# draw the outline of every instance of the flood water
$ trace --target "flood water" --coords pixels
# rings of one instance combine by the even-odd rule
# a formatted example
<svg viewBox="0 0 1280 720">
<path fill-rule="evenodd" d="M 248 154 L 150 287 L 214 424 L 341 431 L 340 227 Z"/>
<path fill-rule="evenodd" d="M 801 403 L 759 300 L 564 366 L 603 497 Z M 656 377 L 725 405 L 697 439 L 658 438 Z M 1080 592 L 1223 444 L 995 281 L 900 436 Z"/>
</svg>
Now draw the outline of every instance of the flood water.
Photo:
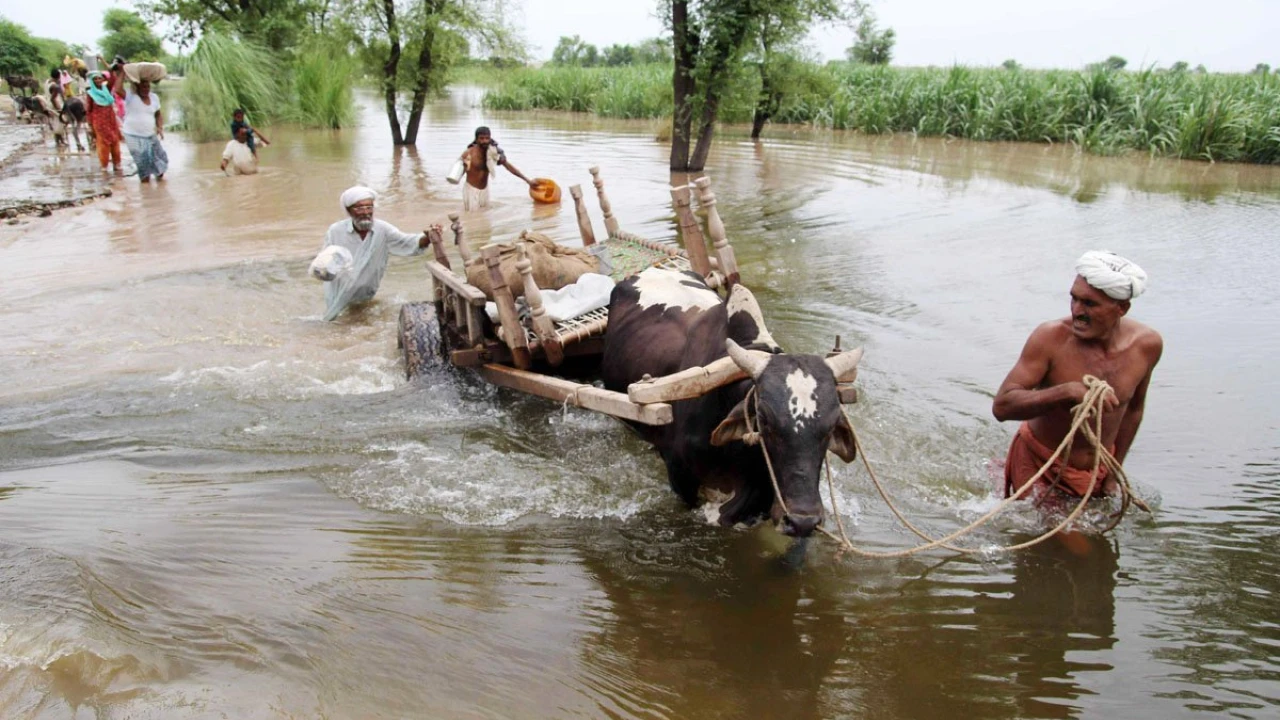
<svg viewBox="0 0 1280 720">
<path fill-rule="evenodd" d="M 499 175 L 490 212 L 465 216 L 472 247 L 533 227 L 572 243 L 578 235 L 567 188 L 598 163 L 622 227 L 658 239 L 674 236 L 666 151 L 649 125 L 564 115 L 485 113 L 468 90 L 430 106 L 417 153 L 390 150 L 385 120 L 370 101 L 359 127 L 338 133 L 274 128 L 261 175 L 229 179 L 216 170 L 222 143 L 193 145 L 174 132 L 167 143 L 173 169 L 162 185 L 116 180 L 113 197 L 0 231 L 0 716 L 7 718 L 840 718 L 1275 717 L 1280 703 L 1280 384 L 1272 366 L 1280 341 L 1280 168 L 1089 157 L 1064 148 L 770 130 L 759 146 L 733 130 L 720 137 L 708 168 L 746 282 L 757 292 L 773 335 L 790 351 L 825 352 L 836 337 L 867 349 L 851 416 L 874 466 L 911 516 L 935 533 L 959 526 L 994 505 L 991 460 L 1002 456 L 1015 427 L 991 419 L 991 398 L 1035 324 L 1066 313 L 1074 260 L 1084 249 L 1111 248 L 1144 265 L 1152 281 L 1131 315 L 1163 332 L 1167 346 L 1127 468 L 1156 514 L 1131 514 L 1113 534 L 1050 542 L 1012 556 L 933 553 L 888 562 L 837 556 L 832 543 L 814 540 L 800 563 L 772 530 L 711 528 L 670 494 L 658 458 L 617 421 L 487 386 L 465 373 L 440 373 L 413 385 L 404 380 L 393 333 L 399 304 L 429 297 L 422 258 L 394 258 L 375 305 L 325 324 L 321 285 L 306 274 L 346 186 L 363 183 L 380 190 L 378 217 L 418 230 L 461 205 L 445 175 L 478 124 L 489 124 L 517 167 L 566 187 L 564 206 L 534 208 L 519 180 Z M 839 501 L 855 543 L 880 551 L 913 545 L 856 466 L 836 467 Z M 973 540 L 986 546 L 1025 540 L 1041 526 L 1034 513 L 1016 510 Z"/>
</svg>

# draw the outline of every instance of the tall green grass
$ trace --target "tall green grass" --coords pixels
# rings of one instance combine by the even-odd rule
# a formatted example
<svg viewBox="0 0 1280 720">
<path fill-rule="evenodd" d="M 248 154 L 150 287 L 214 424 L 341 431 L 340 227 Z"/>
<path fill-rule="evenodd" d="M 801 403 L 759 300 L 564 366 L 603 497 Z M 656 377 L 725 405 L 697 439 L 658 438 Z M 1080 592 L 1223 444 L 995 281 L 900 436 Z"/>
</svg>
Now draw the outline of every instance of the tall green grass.
<svg viewBox="0 0 1280 720">
<path fill-rule="evenodd" d="M 980 140 L 1072 143 L 1092 153 L 1111 154 L 1133 151 L 1189 159 L 1280 164 L 1280 77 L 1273 75 L 1210 75 L 1151 70 L 1123 72 L 1094 69 L 1083 71 L 1040 71 L 974 68 L 899 68 L 836 63 L 824 66 L 800 63 L 791 67 L 782 82 L 789 91 L 773 121 L 876 133 L 908 132 L 924 136 L 947 136 Z M 518 110 L 540 108 L 594 112 L 603 116 L 660 118 L 671 114 L 670 66 L 587 69 L 553 68 L 514 71 L 485 97 L 486 108 Z M 720 119 L 729 123 L 750 121 L 760 83 L 749 65 L 737 69 L 721 106 Z"/>
<path fill-rule="evenodd" d="M 354 103 L 351 85 L 355 65 L 350 56 L 318 41 L 302 47 L 294 56 L 278 55 L 258 46 L 211 32 L 204 35 L 188 61 L 180 100 L 185 128 L 199 142 L 228 138 L 232 111 L 243 107 L 250 122 L 258 126 L 272 122 L 293 122 L 304 126 L 336 128 L 349 124 L 354 116 Z"/>
<path fill-rule="evenodd" d="M 355 115 L 355 109 L 352 82 L 357 73 L 355 60 L 349 54 L 331 46 L 317 43 L 303 49 L 296 60 L 294 72 L 294 100 L 289 118 L 302 125 L 336 128 L 350 125 Z"/>
<path fill-rule="evenodd" d="M 242 107 L 252 123 L 260 123 L 280 118 L 287 105 L 279 65 L 274 57 L 264 49 L 214 33 L 204 35 L 188 61 L 181 100 L 185 127 L 197 141 L 208 141 L 228 137 L 232 111 Z"/>
</svg>

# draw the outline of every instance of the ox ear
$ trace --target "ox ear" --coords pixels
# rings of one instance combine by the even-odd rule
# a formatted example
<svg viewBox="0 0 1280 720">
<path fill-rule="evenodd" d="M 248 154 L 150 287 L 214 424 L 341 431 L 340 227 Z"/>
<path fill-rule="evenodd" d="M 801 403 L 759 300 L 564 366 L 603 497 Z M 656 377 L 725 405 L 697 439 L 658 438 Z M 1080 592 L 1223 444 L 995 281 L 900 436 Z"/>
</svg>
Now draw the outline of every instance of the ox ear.
<svg viewBox="0 0 1280 720">
<path fill-rule="evenodd" d="M 741 440 L 745 437 L 748 431 L 746 409 L 746 398 L 735 406 L 724 420 L 716 427 L 711 436 L 711 445 L 716 446 L 722 446 L 734 441 Z"/>
<path fill-rule="evenodd" d="M 847 463 L 853 461 L 856 457 L 856 441 L 854 435 L 854 431 L 849 423 L 846 415 L 841 410 L 840 417 L 831 434 L 827 450 L 835 454 Z"/>
</svg>

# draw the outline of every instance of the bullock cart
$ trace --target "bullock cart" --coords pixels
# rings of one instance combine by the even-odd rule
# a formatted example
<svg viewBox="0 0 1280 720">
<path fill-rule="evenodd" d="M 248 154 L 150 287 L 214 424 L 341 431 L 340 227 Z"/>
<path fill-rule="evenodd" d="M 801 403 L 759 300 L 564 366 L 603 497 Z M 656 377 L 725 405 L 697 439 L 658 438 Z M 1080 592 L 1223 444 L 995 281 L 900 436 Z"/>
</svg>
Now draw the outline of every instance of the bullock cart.
<svg viewBox="0 0 1280 720">
<path fill-rule="evenodd" d="M 458 214 L 449 215 L 460 269 L 448 257 L 443 233 L 431 234 L 432 258 L 425 263 L 432 282 L 432 301 L 408 303 L 401 308 L 398 333 L 407 373 L 411 378 L 432 367 L 469 368 L 493 384 L 644 425 L 664 425 L 672 422 L 672 402 L 693 398 L 747 376 L 730 357 L 661 377 L 647 378 L 632 384 L 626 393 L 607 390 L 592 383 L 598 376 L 608 324 L 608 305 L 575 316 L 554 318 L 547 311 L 526 250 L 531 236 L 527 230 L 516 239 L 518 283 L 502 270 L 502 248 L 494 242 L 475 251 L 469 247 Z M 710 287 L 726 293 L 740 280 L 734 252 L 727 238 L 709 177 L 670 190 L 683 245 L 676 238 L 654 241 L 623 230 L 613 213 L 598 167 L 589 168 L 603 220 L 604 235 L 597 235 L 580 184 L 570 187 L 583 249 L 603 259 L 600 272 L 618 282 L 650 267 L 696 272 Z M 841 402 L 855 402 L 854 371 L 838 379 Z M 467 280 L 478 271 L 486 277 L 489 293 Z M 706 219 L 705 234 L 692 205 L 695 197 Z"/>
</svg>

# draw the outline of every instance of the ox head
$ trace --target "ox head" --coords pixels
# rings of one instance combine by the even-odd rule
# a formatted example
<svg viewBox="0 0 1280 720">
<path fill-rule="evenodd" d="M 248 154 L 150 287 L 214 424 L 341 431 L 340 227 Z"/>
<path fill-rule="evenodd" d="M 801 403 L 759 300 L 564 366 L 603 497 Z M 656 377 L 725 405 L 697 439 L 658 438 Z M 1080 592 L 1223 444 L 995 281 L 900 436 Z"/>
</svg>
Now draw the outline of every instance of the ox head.
<svg viewBox="0 0 1280 720">
<path fill-rule="evenodd" d="M 846 462 L 855 459 L 855 443 L 852 429 L 843 413 L 837 392 L 836 378 L 852 374 L 861 358 L 862 350 L 856 349 L 825 359 L 815 355 L 771 354 L 742 348 L 730 338 L 727 342 L 729 356 L 753 379 L 755 390 L 736 406 L 712 434 L 711 443 L 719 446 L 738 440 L 756 441 L 747 433 L 756 431 L 771 463 L 786 510 L 775 499 L 770 516 L 785 534 L 800 537 L 809 536 L 824 519 L 819 487 L 825 455 L 830 450 Z"/>
</svg>

